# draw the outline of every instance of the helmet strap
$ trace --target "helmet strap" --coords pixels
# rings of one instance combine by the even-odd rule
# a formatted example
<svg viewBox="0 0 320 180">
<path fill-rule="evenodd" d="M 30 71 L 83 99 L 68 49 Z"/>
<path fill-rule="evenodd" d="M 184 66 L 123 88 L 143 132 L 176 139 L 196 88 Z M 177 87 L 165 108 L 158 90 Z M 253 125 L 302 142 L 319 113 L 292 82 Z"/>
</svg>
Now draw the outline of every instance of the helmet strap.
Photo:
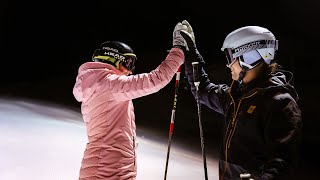
<svg viewBox="0 0 320 180">
<path fill-rule="evenodd" d="M 244 78 L 247 71 L 247 69 L 246 68 L 242 68 L 242 70 L 239 74 L 239 76 L 238 80 L 239 84 L 242 84 L 243 80 L 243 78 Z"/>
</svg>

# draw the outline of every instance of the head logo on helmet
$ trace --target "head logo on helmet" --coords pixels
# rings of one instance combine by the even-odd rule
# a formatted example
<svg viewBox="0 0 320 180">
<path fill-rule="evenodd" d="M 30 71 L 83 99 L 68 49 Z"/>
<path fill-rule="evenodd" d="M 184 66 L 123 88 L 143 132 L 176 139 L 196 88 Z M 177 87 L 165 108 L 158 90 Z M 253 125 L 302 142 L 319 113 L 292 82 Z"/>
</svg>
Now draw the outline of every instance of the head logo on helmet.
<svg viewBox="0 0 320 180">
<path fill-rule="evenodd" d="M 121 64 L 122 65 L 129 70 L 133 72 L 135 67 L 135 63 L 137 59 L 136 56 L 130 46 L 122 42 L 116 41 L 108 41 L 101 44 L 99 49 L 96 49 L 92 57 L 92 60 L 96 62 L 101 62 L 110 64 L 114 66 L 119 69 L 119 65 Z"/>
<path fill-rule="evenodd" d="M 264 62 L 267 64 L 271 64 L 272 60 L 274 60 L 276 50 L 278 49 L 278 42 L 272 32 L 267 29 L 263 27 L 257 26 L 246 26 L 235 30 L 228 34 L 223 43 L 221 50 L 225 52 L 227 59 L 227 64 L 229 68 L 234 62 L 237 58 L 239 60 L 240 66 L 248 70 L 253 68 L 262 62 Z"/>
</svg>

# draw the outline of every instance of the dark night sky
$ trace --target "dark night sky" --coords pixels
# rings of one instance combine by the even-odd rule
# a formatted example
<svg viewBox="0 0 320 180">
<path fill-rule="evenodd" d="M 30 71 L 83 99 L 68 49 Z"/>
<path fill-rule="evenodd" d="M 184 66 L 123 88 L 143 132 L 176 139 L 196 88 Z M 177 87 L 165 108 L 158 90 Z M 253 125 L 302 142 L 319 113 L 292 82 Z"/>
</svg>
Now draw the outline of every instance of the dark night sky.
<svg viewBox="0 0 320 180">
<path fill-rule="evenodd" d="M 108 40 L 123 40 L 133 47 L 139 57 L 140 67 L 140 72 L 145 71 L 145 67 L 153 66 L 151 68 L 160 63 L 160 59 L 150 61 L 149 56 L 163 52 L 171 47 L 172 30 L 177 22 L 186 19 L 193 25 L 196 35 L 198 46 L 204 56 L 210 59 L 209 64 L 216 64 L 224 61 L 220 48 L 224 38 L 230 31 L 245 25 L 258 25 L 268 27 L 280 41 L 279 57 L 284 65 L 293 70 L 300 71 L 310 65 L 302 62 L 318 56 L 312 47 L 318 47 L 319 29 L 315 24 L 320 16 L 318 12 L 319 5 L 310 0 L 299 3 L 287 0 L 278 2 L 276 0 L 258 3 L 254 1 L 236 1 L 220 2 L 220 5 L 214 5 L 210 2 L 202 3 L 181 3 L 181 1 L 166 1 L 147 3 L 128 1 L 94 1 L 90 2 L 74 1 L 31 2 L 14 0 L 10 1 L 6 0 L 1 3 L 1 52 L 2 64 L 5 68 L 0 75 L 7 75 L 4 81 L 9 83 L 23 81 L 31 81 L 38 79 L 56 78 L 67 75 L 72 75 L 79 64 L 90 59 L 93 50 L 102 42 Z M 300 69 L 295 69 L 298 62 Z M 248 7 L 255 4 L 254 8 Z"/>
<path fill-rule="evenodd" d="M 149 1 L 143 2 L 127 1 L 31 1 L 5 0 L 0 2 L 0 28 L 1 88 L 0 93 L 16 96 L 21 95 L 52 100 L 73 105 L 77 108 L 81 107 L 73 98 L 72 89 L 79 64 L 89 60 L 94 50 L 101 42 L 108 40 L 118 40 L 126 42 L 134 49 L 138 57 L 136 73 L 148 72 L 156 67 L 165 58 L 166 50 L 171 48 L 172 38 L 172 32 L 176 23 L 186 18 L 194 28 L 198 48 L 206 61 L 208 68 L 216 72 L 210 77 L 220 82 L 230 75 L 224 65 L 225 60 L 220 48 L 226 35 L 234 29 L 247 25 L 257 25 L 266 27 L 274 33 L 279 40 L 278 59 L 283 66 L 295 73 L 295 86 L 299 94 L 304 117 L 304 124 L 305 130 L 304 141 L 306 148 L 320 144 L 320 136 L 317 128 L 320 124 L 317 118 L 319 96 L 317 79 L 319 79 L 317 63 L 320 59 L 318 50 L 320 29 L 317 24 L 320 18 L 319 7 L 319 2 L 310 0 L 298 1 L 293 0 L 247 1 L 219 1 L 219 5 L 212 1 L 183 1 Z M 173 84 L 170 84 L 157 94 L 135 100 L 137 118 L 154 119 L 148 123 L 155 122 L 153 114 L 161 114 L 156 118 L 169 121 L 173 94 Z M 186 111 L 196 117 L 196 104 L 189 92 L 183 89 L 179 101 L 181 107 L 179 111 Z M 188 119 L 188 113 L 181 112 L 181 119 Z M 205 118 L 208 112 L 204 107 Z M 156 107 L 166 107 L 162 110 Z M 167 125 L 166 121 L 163 126 Z"/>
</svg>

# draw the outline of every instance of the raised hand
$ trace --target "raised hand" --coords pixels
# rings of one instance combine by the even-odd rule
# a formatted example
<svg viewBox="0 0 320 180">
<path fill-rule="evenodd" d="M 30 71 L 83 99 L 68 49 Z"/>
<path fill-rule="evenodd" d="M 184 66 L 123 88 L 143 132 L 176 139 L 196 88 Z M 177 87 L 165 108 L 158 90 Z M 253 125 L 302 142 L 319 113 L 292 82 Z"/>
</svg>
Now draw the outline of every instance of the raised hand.
<svg viewBox="0 0 320 180">
<path fill-rule="evenodd" d="M 187 20 L 183 20 L 181 24 L 184 26 L 188 27 L 181 30 L 183 33 L 181 34 L 184 38 L 186 41 L 188 40 L 185 38 L 188 38 L 189 41 L 191 40 L 193 42 L 191 43 L 195 45 L 195 37 L 192 26 L 191 26 Z M 189 46 L 188 44 L 188 42 L 187 42 L 186 42 L 188 46 Z M 189 37 L 185 37 L 186 35 Z M 190 44 L 191 42 L 190 41 L 189 44 L 192 45 Z"/>
<path fill-rule="evenodd" d="M 185 39 L 182 36 L 181 32 L 182 32 L 187 35 L 191 37 L 193 36 L 193 37 L 195 36 L 191 34 L 191 32 L 193 33 L 192 27 L 190 25 L 185 19 L 184 21 L 180 22 L 177 23 L 174 29 L 173 34 L 173 46 L 177 46 L 184 49 L 189 50 L 188 46 Z"/>
</svg>

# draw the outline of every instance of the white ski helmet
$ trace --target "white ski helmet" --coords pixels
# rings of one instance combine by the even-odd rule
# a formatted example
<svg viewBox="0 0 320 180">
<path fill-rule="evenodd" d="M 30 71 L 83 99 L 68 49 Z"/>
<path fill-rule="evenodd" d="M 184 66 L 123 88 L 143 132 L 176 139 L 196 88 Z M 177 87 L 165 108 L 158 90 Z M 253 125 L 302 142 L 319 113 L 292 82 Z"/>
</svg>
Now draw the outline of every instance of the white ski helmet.
<svg viewBox="0 0 320 180">
<path fill-rule="evenodd" d="M 227 66 L 229 67 L 233 64 L 236 59 L 239 59 L 240 66 L 250 70 L 263 61 L 267 64 L 271 64 L 271 62 L 275 56 L 275 51 L 278 50 L 278 42 L 272 32 L 267 29 L 263 27 L 257 26 L 246 26 L 237 29 L 228 34 L 225 39 L 222 46 L 221 50 L 225 52 L 227 60 Z"/>
</svg>

